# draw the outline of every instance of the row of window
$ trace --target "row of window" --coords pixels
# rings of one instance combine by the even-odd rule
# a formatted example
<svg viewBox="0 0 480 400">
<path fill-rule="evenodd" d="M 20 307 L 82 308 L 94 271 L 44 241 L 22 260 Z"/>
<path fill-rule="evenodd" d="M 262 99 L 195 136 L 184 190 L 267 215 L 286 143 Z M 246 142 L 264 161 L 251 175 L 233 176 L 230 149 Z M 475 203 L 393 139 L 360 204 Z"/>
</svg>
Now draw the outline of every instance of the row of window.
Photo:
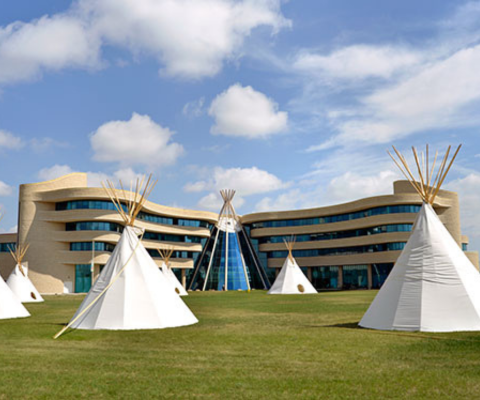
<svg viewBox="0 0 480 400">
<path fill-rule="evenodd" d="M 93 245 L 93 243 L 95 244 L 95 251 L 100 251 L 113 252 L 115 245 L 114 245 L 110 243 L 102 242 L 72 242 L 74 243 L 70 243 L 70 250 L 73 251 L 92 251 Z"/>
<path fill-rule="evenodd" d="M 66 223 L 66 231 L 104 231 L 119 232 L 123 232 L 123 226 L 119 224 L 111 222 L 91 221 L 84 221 L 82 222 L 76 222 Z"/>
<path fill-rule="evenodd" d="M 300 250 L 293 250 L 293 257 L 311 257 L 320 256 L 343 255 L 347 255 L 377 252 L 392 251 L 403 250 L 406 243 L 404 242 L 394 242 L 392 243 L 374 244 L 372 245 L 356 246 L 337 248 L 318 249 Z M 272 251 L 267 253 L 267 258 L 285 258 L 289 255 L 287 251 Z"/>
<path fill-rule="evenodd" d="M 93 242 L 75 242 L 70 244 L 70 251 L 92 251 Z M 195 261 L 199 254 L 198 252 L 184 251 L 173 251 L 171 258 L 181 258 L 192 259 Z M 95 251 L 100 251 L 113 252 L 115 245 L 110 243 L 102 242 L 95 242 Z M 156 249 L 147 249 L 148 253 L 155 258 L 161 258 L 160 252 Z"/>
<path fill-rule="evenodd" d="M 98 200 L 74 200 L 70 201 L 60 202 L 56 203 L 56 211 L 83 209 L 88 209 L 109 210 L 116 211 L 116 208 L 112 201 Z M 176 218 L 164 217 L 144 212 L 140 212 L 137 218 L 146 221 L 160 224 L 184 226 L 187 227 L 199 227 L 210 228 L 212 225 L 205 221 L 189 219 Z M 127 212 L 127 206 L 122 203 L 122 208 Z"/>
<path fill-rule="evenodd" d="M 295 238 L 296 242 L 316 241 L 338 239 L 348 238 L 360 236 L 372 235 L 381 233 L 402 232 L 411 232 L 413 224 L 392 224 L 390 225 L 385 225 L 367 228 L 334 232 L 297 235 Z M 281 236 L 276 236 L 262 237 L 258 239 L 260 244 L 273 243 L 283 243 L 284 240 L 288 240 L 292 235 L 283 235 Z"/>
<path fill-rule="evenodd" d="M 66 231 L 102 231 L 123 232 L 123 226 L 117 223 L 96 221 L 83 221 L 81 222 L 76 222 L 66 223 Z M 207 239 L 196 236 L 182 235 L 169 234 L 150 232 L 145 232 L 144 239 L 160 241 L 191 243 L 203 243 Z"/>
<path fill-rule="evenodd" d="M 171 256 L 172 259 L 180 258 L 187 259 L 195 259 L 197 258 L 199 253 L 195 252 L 185 251 L 173 251 L 172 255 Z M 151 257 L 156 258 L 161 258 L 161 256 L 158 250 L 156 249 L 147 249 L 148 254 L 149 253 Z"/>
<path fill-rule="evenodd" d="M 420 205 L 395 205 L 393 206 L 384 206 L 372 208 L 356 212 L 342 214 L 329 216 L 299 219 L 280 220 L 256 222 L 250 225 L 253 229 L 262 228 L 283 227 L 298 226 L 313 225 L 338 222 L 351 220 L 373 216 L 386 214 L 407 213 L 417 213 L 421 207 Z"/>
</svg>

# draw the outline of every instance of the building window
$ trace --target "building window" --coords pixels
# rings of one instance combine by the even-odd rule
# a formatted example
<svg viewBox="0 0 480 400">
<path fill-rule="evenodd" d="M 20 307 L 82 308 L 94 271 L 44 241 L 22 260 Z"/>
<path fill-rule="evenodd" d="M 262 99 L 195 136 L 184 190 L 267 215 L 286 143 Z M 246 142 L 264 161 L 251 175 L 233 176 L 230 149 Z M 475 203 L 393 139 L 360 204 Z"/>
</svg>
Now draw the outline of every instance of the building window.
<svg viewBox="0 0 480 400">
<path fill-rule="evenodd" d="M 396 242 L 392 243 L 388 243 L 371 245 L 357 246 L 338 248 L 319 249 L 303 250 L 293 250 L 293 257 L 314 257 L 319 256 L 340 255 L 363 254 L 361 253 L 375 252 L 392 251 L 403 250 L 406 243 L 404 242 Z M 285 258 L 289 255 L 287 251 L 272 251 L 267 253 L 267 258 Z"/>
<path fill-rule="evenodd" d="M 389 274 L 393 268 L 394 264 L 392 263 L 385 263 L 383 264 L 372 264 L 372 288 L 377 289 L 379 289 L 383 284 L 387 278 Z"/>
<path fill-rule="evenodd" d="M 390 225 L 385 225 L 367 228 L 351 230 L 309 234 L 299 235 L 295 237 L 296 242 L 318 241 L 340 239 L 384 233 L 399 232 L 411 232 L 413 224 L 392 224 Z M 284 240 L 288 240 L 292 235 L 283 235 L 281 236 L 272 236 L 262 237 L 258 239 L 260 244 L 275 243 L 283 243 Z"/>
<path fill-rule="evenodd" d="M 464 251 L 468 251 L 468 244 L 466 243 L 462 243 L 462 250 Z"/>
<path fill-rule="evenodd" d="M 16 243 L 12 242 L 14 243 L 0 243 L 0 252 L 10 252 L 10 250 L 11 248 L 14 252 L 16 249 Z"/>
<path fill-rule="evenodd" d="M 178 259 L 176 258 L 183 259 L 195 259 L 197 258 L 199 254 L 198 252 L 182 251 L 173 251 L 172 255 L 171 256 L 172 259 Z M 156 258 L 161 258 L 161 256 L 158 250 L 156 249 L 147 249 L 147 251 L 150 255 L 151 257 Z"/>
<path fill-rule="evenodd" d="M 93 246 L 93 242 L 72 242 L 74 243 L 70 243 L 70 250 L 73 251 L 92 251 Z M 95 244 L 95 251 L 98 251 L 113 252 L 115 245 L 111 244 L 112 243 L 100 242 L 94 242 Z"/>
<path fill-rule="evenodd" d="M 349 265 L 343 267 L 343 289 L 368 289 L 368 265 Z"/>
<path fill-rule="evenodd" d="M 77 264 L 75 267 L 75 293 L 85 293 L 89 291 L 91 287 L 92 280 L 91 265 L 89 264 Z"/>
<path fill-rule="evenodd" d="M 420 205 L 396 205 L 392 206 L 385 206 L 368 209 L 361 211 L 343 214 L 321 217 L 300 219 L 280 220 L 256 222 L 250 226 L 254 229 L 260 228 L 283 227 L 299 226 L 310 225 L 314 225 L 346 221 L 351 220 L 373 216 L 386 214 L 407 213 L 418 213 L 421 207 Z"/>
<path fill-rule="evenodd" d="M 138 214 L 137 218 L 141 220 L 158 224 L 173 225 L 193 227 L 202 227 L 210 229 L 212 225 L 206 221 L 187 219 L 173 218 L 147 213 L 142 211 Z M 86 209 L 109 210 L 116 211 L 116 207 L 111 201 L 101 200 L 74 200 L 70 201 L 60 202 L 56 203 L 56 211 L 72 210 L 79 209 Z M 122 208 L 128 212 L 126 204 L 121 204 Z"/>
<path fill-rule="evenodd" d="M 313 286 L 317 289 L 338 289 L 338 276 L 339 266 L 327 266 L 325 267 L 315 267 L 311 268 L 312 272 L 312 282 Z"/>
<path fill-rule="evenodd" d="M 94 221 L 84 221 L 80 222 L 76 222 L 66 223 L 66 231 L 104 231 L 123 232 L 123 226 L 119 224 L 115 223 L 108 222 Z"/>
</svg>

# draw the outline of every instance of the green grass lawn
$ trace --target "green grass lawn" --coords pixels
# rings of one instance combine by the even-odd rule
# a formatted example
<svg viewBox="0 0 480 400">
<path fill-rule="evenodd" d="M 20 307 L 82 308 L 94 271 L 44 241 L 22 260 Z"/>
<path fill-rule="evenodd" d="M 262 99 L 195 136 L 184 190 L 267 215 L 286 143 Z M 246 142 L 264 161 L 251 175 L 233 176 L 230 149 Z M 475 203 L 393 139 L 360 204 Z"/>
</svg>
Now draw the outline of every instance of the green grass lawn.
<svg viewBox="0 0 480 400">
<path fill-rule="evenodd" d="M 185 300 L 201 322 L 196 325 L 174 329 L 139 331 L 70 331 L 56 341 L 51 338 L 71 317 L 83 298 L 79 296 L 47 296 L 44 304 L 26 305 L 33 317 L 24 319 L 0 321 L 0 399 L 57 398 L 120 398 L 124 399 L 141 398 L 255 399 L 382 398 L 480 398 L 480 333 L 433 334 L 388 332 L 359 329 L 356 325 L 372 300 L 377 291 L 332 292 L 315 295 L 269 296 L 264 292 L 191 293 Z"/>
</svg>

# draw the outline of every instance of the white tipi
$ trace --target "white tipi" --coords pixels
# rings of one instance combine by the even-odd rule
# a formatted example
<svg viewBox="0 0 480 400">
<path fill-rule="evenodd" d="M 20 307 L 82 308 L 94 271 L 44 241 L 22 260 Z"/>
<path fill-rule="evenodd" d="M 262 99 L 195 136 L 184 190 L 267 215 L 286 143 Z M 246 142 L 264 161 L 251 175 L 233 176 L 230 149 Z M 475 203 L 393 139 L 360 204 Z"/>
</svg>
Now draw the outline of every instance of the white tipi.
<svg viewBox="0 0 480 400">
<path fill-rule="evenodd" d="M 426 160 L 423 156 L 421 164 L 415 148 L 414 155 L 420 177 L 420 182 L 416 182 L 403 156 L 394 148 L 403 167 L 393 159 L 423 199 L 424 203 L 417 217 L 413 232 L 390 274 L 359 324 L 361 327 L 386 330 L 441 332 L 480 330 L 480 275 L 439 219 L 432 206 L 434 200 L 460 148 L 458 148 L 447 167 L 450 146 L 432 183 L 431 179 L 435 168 L 436 155 L 432 168 L 429 168 L 427 145 Z"/>
<path fill-rule="evenodd" d="M 114 330 L 157 329 L 189 325 L 199 322 L 194 315 L 172 288 L 169 282 L 159 269 L 157 265 L 145 249 L 139 237 L 144 231 L 133 226 L 136 218 L 156 183 L 150 183 L 151 177 L 149 177 L 140 196 L 140 190 L 144 183 L 137 180 L 135 192 L 128 192 L 129 197 L 125 211 L 114 187 L 109 181 L 108 188 L 104 186 L 126 224 L 121 237 L 112 254 L 98 278 L 68 325 L 59 332 L 54 338 L 58 338 L 68 327 L 80 329 L 109 329 Z M 127 192 L 123 191 L 126 198 Z"/>
<path fill-rule="evenodd" d="M 29 317 L 30 315 L 29 313 L 5 282 L 3 278 L 0 275 L 0 319 L 7 319 Z M 3 215 L 0 215 L 0 220 L 2 219 Z"/>
<path fill-rule="evenodd" d="M 43 302 L 44 300 L 28 277 L 28 268 L 22 263 L 25 255 L 28 249 L 29 245 L 25 245 L 17 244 L 15 251 L 9 248 L 11 254 L 16 263 L 16 265 L 6 282 L 9 287 L 12 291 L 20 300 L 23 303 Z"/>
<path fill-rule="evenodd" d="M 29 313 L 20 301 L 10 289 L 0 275 L 0 319 L 4 319 L 19 318 L 28 317 L 31 315 Z"/>
<path fill-rule="evenodd" d="M 268 294 L 308 294 L 317 293 L 316 290 L 308 279 L 301 270 L 292 254 L 294 243 L 295 243 L 293 237 L 291 241 L 284 240 L 286 246 L 288 250 L 288 255 L 281 270 L 272 286 L 268 292 Z"/>
<path fill-rule="evenodd" d="M 161 270 L 165 277 L 167 278 L 177 294 L 181 296 L 187 296 L 188 293 L 183 286 L 179 281 L 169 265 L 169 260 L 173 253 L 174 249 L 173 248 L 165 250 L 160 249 L 158 250 L 162 258 Z"/>
</svg>

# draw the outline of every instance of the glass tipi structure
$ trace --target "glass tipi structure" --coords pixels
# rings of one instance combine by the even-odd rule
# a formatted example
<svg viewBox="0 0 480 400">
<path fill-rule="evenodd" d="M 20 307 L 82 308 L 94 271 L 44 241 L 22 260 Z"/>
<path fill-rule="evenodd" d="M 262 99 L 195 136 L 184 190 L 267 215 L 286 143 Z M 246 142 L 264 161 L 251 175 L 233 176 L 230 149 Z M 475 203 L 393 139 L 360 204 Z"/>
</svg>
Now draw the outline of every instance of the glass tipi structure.
<svg viewBox="0 0 480 400">
<path fill-rule="evenodd" d="M 235 194 L 235 190 L 222 190 L 220 192 L 224 201 L 217 224 L 212 230 L 210 237 L 197 261 L 193 275 L 188 290 L 236 290 L 269 289 L 270 284 L 265 271 L 262 267 L 247 235 L 235 212 L 232 201 Z"/>
</svg>

